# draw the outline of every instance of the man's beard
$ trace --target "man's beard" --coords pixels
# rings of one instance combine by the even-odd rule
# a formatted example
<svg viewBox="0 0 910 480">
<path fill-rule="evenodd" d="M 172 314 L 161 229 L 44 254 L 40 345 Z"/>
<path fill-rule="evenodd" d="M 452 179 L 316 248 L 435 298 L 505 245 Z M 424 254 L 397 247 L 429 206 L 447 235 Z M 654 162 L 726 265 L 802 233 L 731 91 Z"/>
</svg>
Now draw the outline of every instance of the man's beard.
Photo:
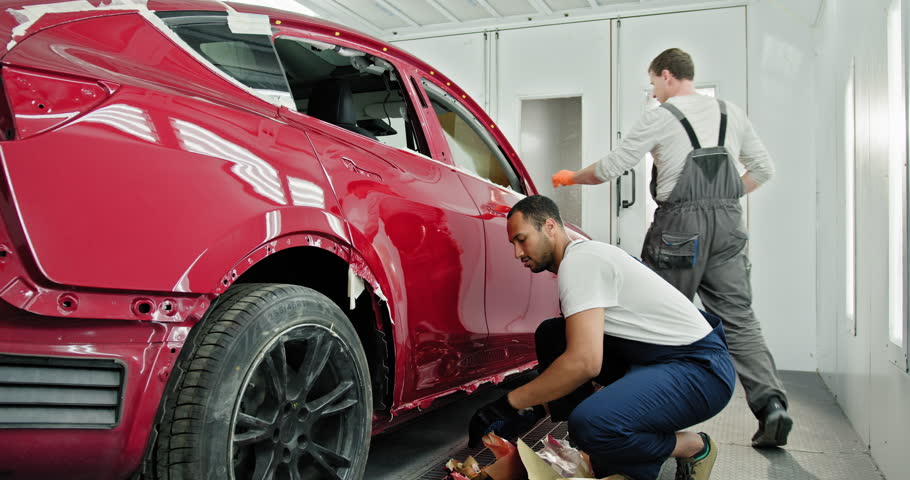
<svg viewBox="0 0 910 480">
<path fill-rule="evenodd" d="M 534 261 L 534 265 L 530 268 L 533 273 L 539 273 L 549 269 L 553 263 L 553 254 L 552 243 L 545 236 L 543 239 L 543 243 L 540 254 L 540 261 Z"/>
</svg>

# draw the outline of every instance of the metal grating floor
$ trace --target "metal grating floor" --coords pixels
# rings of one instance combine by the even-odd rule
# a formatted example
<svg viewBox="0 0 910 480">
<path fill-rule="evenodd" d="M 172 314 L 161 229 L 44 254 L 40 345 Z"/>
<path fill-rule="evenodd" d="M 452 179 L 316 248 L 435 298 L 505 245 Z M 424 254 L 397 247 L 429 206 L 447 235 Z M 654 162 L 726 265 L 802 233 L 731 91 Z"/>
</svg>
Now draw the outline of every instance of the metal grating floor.
<svg viewBox="0 0 910 480">
<path fill-rule="evenodd" d="M 880 480 L 884 478 L 875 465 L 869 452 L 818 375 L 810 372 L 781 372 L 790 397 L 790 407 L 795 423 L 786 448 L 761 450 L 751 448 L 750 439 L 757 425 L 745 401 L 744 393 L 739 385 L 726 409 L 710 421 L 694 426 L 691 430 L 708 432 L 719 446 L 719 454 L 712 478 L 722 480 Z M 394 479 L 439 480 L 446 476 L 445 462 L 452 457 L 462 460 L 471 454 L 483 465 L 493 461 L 493 455 L 484 448 L 470 449 L 466 448 L 466 424 L 475 409 L 502 394 L 506 389 L 496 387 L 429 413 L 406 426 L 373 438 L 366 479 Z M 566 424 L 544 420 L 522 438 L 536 450 L 541 447 L 537 443 L 549 433 L 558 438 L 566 438 Z M 676 463 L 671 459 L 664 464 L 659 480 L 672 480 Z"/>
</svg>

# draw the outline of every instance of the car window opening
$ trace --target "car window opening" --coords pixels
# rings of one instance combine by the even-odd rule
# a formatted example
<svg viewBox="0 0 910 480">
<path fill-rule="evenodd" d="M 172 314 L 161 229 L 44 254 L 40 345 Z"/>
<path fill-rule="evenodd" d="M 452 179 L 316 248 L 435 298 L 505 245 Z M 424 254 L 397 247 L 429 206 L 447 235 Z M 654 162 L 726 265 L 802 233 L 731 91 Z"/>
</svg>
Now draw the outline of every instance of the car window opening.
<svg viewBox="0 0 910 480">
<path fill-rule="evenodd" d="M 411 150 L 429 156 L 429 150 L 422 132 L 414 110 L 403 87 L 401 77 L 392 64 L 381 58 L 350 48 L 307 39 L 279 37 L 275 41 L 275 47 L 284 69 L 297 111 L 354 132 L 395 148 Z"/>
<path fill-rule="evenodd" d="M 197 15 L 169 16 L 159 15 L 181 40 L 187 44 L 194 52 L 221 72 L 248 88 L 256 95 L 278 105 L 291 105 L 290 91 L 283 71 L 268 35 L 234 33 L 229 29 L 226 16 L 210 15 Z"/>
<path fill-rule="evenodd" d="M 423 84 L 447 141 L 454 161 L 457 166 L 493 183 L 517 192 L 523 192 L 520 180 L 500 146 L 481 121 L 474 116 L 464 105 L 439 87 L 424 79 Z"/>
</svg>

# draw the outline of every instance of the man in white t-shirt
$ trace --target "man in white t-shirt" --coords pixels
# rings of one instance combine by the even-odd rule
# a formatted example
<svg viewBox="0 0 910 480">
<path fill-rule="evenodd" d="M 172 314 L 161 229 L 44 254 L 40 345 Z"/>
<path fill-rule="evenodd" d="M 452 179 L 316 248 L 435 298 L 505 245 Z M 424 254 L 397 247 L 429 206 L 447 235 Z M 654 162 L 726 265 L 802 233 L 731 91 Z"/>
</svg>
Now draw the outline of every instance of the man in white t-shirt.
<svg viewBox="0 0 910 480">
<path fill-rule="evenodd" d="M 677 458 L 678 480 L 708 480 L 717 452 L 715 443 L 704 433 L 684 432 L 684 428 L 708 420 L 722 410 L 733 394 L 735 375 L 719 318 L 703 316 L 686 297 L 655 273 L 619 248 L 600 242 L 568 239 L 555 202 L 538 194 L 519 201 L 508 214 L 508 234 L 517 258 L 535 273 L 546 270 L 557 274 L 562 317 L 544 321 L 535 334 L 540 376 L 475 412 L 469 427 L 470 444 L 489 431 L 500 433 L 522 422 L 522 412 L 547 404 L 553 421 L 568 420 L 570 438 L 590 457 L 596 478 L 655 480 L 664 461 L 669 455 Z M 595 392 L 592 379 L 605 387 Z"/>
<path fill-rule="evenodd" d="M 613 151 L 600 160 L 577 172 L 563 170 L 553 176 L 554 187 L 577 184 L 599 184 L 616 178 L 639 162 L 649 151 L 654 157 L 651 192 L 658 206 L 642 249 L 642 260 L 691 300 L 697 292 L 706 310 L 722 319 L 729 341 L 729 350 L 745 391 L 748 404 L 760 424 L 751 441 L 754 447 L 785 446 L 793 422 L 787 410 L 788 400 L 773 359 L 751 306 L 750 262 L 746 253 L 747 234 L 744 228 L 740 198 L 767 182 L 775 171 L 769 155 L 744 112 L 735 105 L 696 93 L 694 82 L 694 64 L 687 52 L 671 47 L 652 60 L 648 71 L 653 87 L 653 95 L 662 106 L 646 111 Z M 740 177 L 735 165 L 738 160 L 746 170 Z"/>
</svg>

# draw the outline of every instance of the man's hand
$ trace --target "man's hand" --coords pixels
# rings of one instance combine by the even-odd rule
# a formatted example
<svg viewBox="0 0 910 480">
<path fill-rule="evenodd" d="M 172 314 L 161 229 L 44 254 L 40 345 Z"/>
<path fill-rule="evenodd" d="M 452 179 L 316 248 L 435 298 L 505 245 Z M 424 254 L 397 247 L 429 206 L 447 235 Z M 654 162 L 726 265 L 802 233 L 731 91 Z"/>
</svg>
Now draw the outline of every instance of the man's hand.
<svg viewBox="0 0 910 480">
<path fill-rule="evenodd" d="M 559 188 L 557 187 L 564 186 L 575 185 L 576 183 L 573 178 L 576 172 L 568 170 L 561 170 L 552 176 L 552 183 L 554 188 Z"/>
<path fill-rule="evenodd" d="M 509 421 L 513 421 L 519 419 L 519 412 L 508 402 L 508 393 L 495 401 L 486 405 L 475 412 L 470 421 L 469 426 L 469 439 L 468 446 L 472 448 L 477 446 L 480 442 L 483 435 L 496 430 Z"/>
<path fill-rule="evenodd" d="M 519 412 L 508 402 L 508 393 L 495 401 L 479 409 L 472 417 L 469 424 L 469 439 L 468 446 L 473 448 L 479 444 L 483 435 L 492 432 L 504 438 L 510 439 L 524 433 L 535 425 L 539 419 L 545 416 L 544 408 L 538 406 L 526 413 Z"/>
</svg>

